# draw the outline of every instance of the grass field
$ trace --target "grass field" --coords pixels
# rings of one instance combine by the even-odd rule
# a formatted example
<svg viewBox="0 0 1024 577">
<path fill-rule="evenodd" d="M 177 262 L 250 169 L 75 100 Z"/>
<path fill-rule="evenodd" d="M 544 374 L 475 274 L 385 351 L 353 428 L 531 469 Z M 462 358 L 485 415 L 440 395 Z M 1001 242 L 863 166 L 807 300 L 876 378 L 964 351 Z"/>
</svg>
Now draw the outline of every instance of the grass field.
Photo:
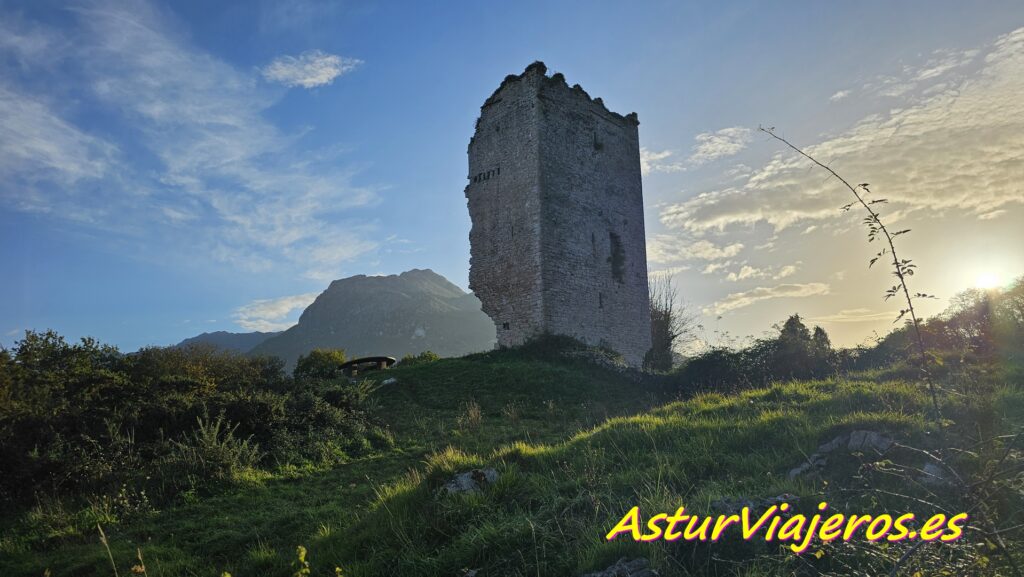
<svg viewBox="0 0 1024 577">
<path fill-rule="evenodd" d="M 855 454 L 834 462 L 820 475 L 789 480 L 786 473 L 822 443 L 851 430 L 879 431 L 906 445 L 926 449 L 934 446 L 937 431 L 924 419 L 929 401 L 919 385 L 869 374 L 849 379 L 791 383 L 729 395 L 703 394 L 680 400 L 660 386 L 639 383 L 594 365 L 503 351 L 394 369 L 385 374 L 398 382 L 378 389 L 374 414 L 392 430 L 396 448 L 328 469 L 282 468 L 272 472 L 253 472 L 237 484 L 209 495 L 188 495 L 162 510 L 104 517 L 88 504 L 41 502 L 31 509 L 5 513 L 0 556 L 1 575 L 114 575 L 114 568 L 94 524 L 102 523 L 119 575 L 131 574 L 140 549 L 147 575 L 291 575 L 298 571 L 296 546 L 306 547 L 312 575 L 398 575 L 462 575 L 466 569 L 481 569 L 479 575 L 574 575 L 606 567 L 620 557 L 646 556 L 663 575 L 816 574 L 810 570 L 843 574 L 843 566 L 864 555 L 863 545 L 834 543 L 798 557 L 779 545 L 726 539 L 715 544 L 606 542 L 603 536 L 629 508 L 706 511 L 717 499 L 758 498 L 788 493 L 799 497 L 796 507 L 809 509 L 826 497 L 838 508 L 858 513 L 901 509 L 927 515 L 927 506 L 885 495 L 910 493 L 904 476 L 886 475 L 872 455 Z M 950 432 L 960 427 L 988 437 L 1024 423 L 1024 390 L 996 382 L 970 394 L 944 397 Z M 443 495 L 438 490 L 453 474 L 484 466 L 497 468 L 500 480 L 481 494 Z M 968 575 L 999 559 L 969 554 L 970 538 L 936 553 Z M 913 461 L 914 451 L 896 448 L 883 462 Z M 957 498 L 934 488 L 932 497 Z"/>
</svg>

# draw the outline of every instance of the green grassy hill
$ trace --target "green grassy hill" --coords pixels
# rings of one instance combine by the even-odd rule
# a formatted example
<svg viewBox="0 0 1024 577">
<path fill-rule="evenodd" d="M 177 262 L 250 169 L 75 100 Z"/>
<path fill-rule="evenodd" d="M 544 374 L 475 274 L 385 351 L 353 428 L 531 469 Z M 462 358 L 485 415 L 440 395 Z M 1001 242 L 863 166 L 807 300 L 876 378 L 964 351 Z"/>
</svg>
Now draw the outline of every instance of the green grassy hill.
<svg viewBox="0 0 1024 577">
<path fill-rule="evenodd" d="M 924 420 L 929 402 L 920 386 L 870 375 L 853 379 L 783 384 L 733 395 L 703 394 L 676 401 L 655 384 L 641 384 L 611 369 L 527 351 L 504 351 L 401 367 L 378 375 L 398 379 L 375 392 L 373 414 L 392 431 L 394 448 L 327 469 L 287 467 L 248 474 L 237 485 L 211 495 L 189 495 L 159 511 L 128 515 L 129 507 L 112 507 L 108 517 L 64 510 L 57 504 L 44 502 L 5 521 L 0 546 L 0 575 L 114 575 L 110 559 L 94 525 L 102 523 L 119 575 L 131 575 L 140 549 L 147 575 L 274 576 L 297 572 L 297 545 L 305 546 L 312 575 L 393 575 L 457 576 L 476 568 L 479 576 L 576 575 L 606 567 L 621 557 L 648 557 L 662 575 L 848 574 L 843 567 L 869 567 L 912 543 L 876 544 L 833 542 L 798 557 L 780 545 L 726 538 L 716 544 L 604 541 L 604 535 L 634 504 L 651 511 L 710 511 L 714 500 L 795 495 L 794 507 L 810 511 L 823 498 L 846 512 L 912 511 L 924 517 L 938 499 L 956 499 L 954 487 L 933 487 L 920 497 L 896 468 L 922 461 L 918 451 L 935 447 L 937 431 Z M 1024 389 L 999 384 L 944 398 L 949 428 L 944 434 L 963 429 L 988 438 L 1024 424 Z M 862 452 L 833 457 L 821 474 L 788 479 L 787 472 L 823 443 L 852 430 L 873 430 L 905 444 L 880 457 Z M 492 466 L 500 473 L 497 482 L 476 494 L 445 495 L 440 488 L 455 473 Z M 939 551 L 969 574 L 982 563 L 966 538 Z M 968 470 L 984 455 L 962 456 Z"/>
</svg>

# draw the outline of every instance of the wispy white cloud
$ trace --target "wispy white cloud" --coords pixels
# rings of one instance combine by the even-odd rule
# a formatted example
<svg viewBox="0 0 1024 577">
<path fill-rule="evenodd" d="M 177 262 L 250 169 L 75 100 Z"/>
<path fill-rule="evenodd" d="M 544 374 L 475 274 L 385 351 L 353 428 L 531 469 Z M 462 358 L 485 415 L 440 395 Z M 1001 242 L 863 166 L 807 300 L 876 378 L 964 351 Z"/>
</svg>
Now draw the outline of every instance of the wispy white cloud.
<svg viewBox="0 0 1024 577">
<path fill-rule="evenodd" d="M 745 263 L 740 266 L 739 270 L 730 272 L 724 277 L 731 282 L 735 282 L 753 279 L 770 278 L 774 280 L 780 280 L 793 275 L 797 270 L 797 265 L 786 265 L 778 268 L 772 267 L 756 267 Z"/>
<path fill-rule="evenodd" d="M 681 265 L 677 266 L 673 266 L 657 269 L 651 269 L 649 272 L 649 276 L 653 277 L 663 275 L 673 276 L 691 269 L 691 267 L 687 265 Z"/>
<path fill-rule="evenodd" d="M 648 260 L 657 263 L 676 263 L 693 260 L 717 260 L 731 258 L 740 253 L 745 246 L 741 243 L 734 243 L 721 246 L 704 239 L 688 243 L 682 242 L 676 235 L 657 235 L 648 240 L 647 247 Z"/>
<path fill-rule="evenodd" d="M 739 271 L 732 272 L 727 275 L 727 280 L 734 282 L 755 278 L 762 278 L 769 275 L 766 271 L 749 265 L 742 265 Z"/>
<path fill-rule="evenodd" d="M 703 310 L 705 314 L 721 315 L 727 312 L 746 307 L 762 301 L 783 298 L 798 298 L 828 294 L 830 288 L 828 284 L 822 283 L 807 283 L 803 284 L 782 284 L 770 287 L 758 287 L 747 291 L 732 293 Z"/>
<path fill-rule="evenodd" d="M 734 262 L 730 260 L 726 261 L 708 263 L 701 271 L 701 274 L 709 275 L 714 273 L 720 270 L 725 270 L 732 266 L 733 266 Z"/>
<path fill-rule="evenodd" d="M 797 269 L 797 265 L 786 265 L 781 267 L 774 273 L 772 277 L 774 280 L 778 280 L 789 277 L 796 273 Z"/>
<path fill-rule="evenodd" d="M 641 147 L 640 152 L 641 172 L 645 175 L 654 172 L 681 172 L 687 170 L 682 161 L 671 158 L 675 155 L 671 150 L 657 151 L 651 151 L 645 147 Z"/>
<path fill-rule="evenodd" d="M 195 47 L 179 34 L 172 15 L 143 1 L 97 0 L 73 8 L 78 24 L 60 32 L 69 39 L 65 46 L 51 40 L 40 27 L 31 28 L 43 41 L 19 41 L 18 55 L 53 60 L 56 52 L 77 70 L 73 77 L 52 79 L 57 86 L 74 86 L 76 99 L 104 110 L 129 129 L 130 140 L 111 140 L 75 122 L 74 109 L 61 108 L 31 90 L 40 80 L 18 82 L 16 75 L 0 75 L 0 198 L 14 209 L 43 211 L 103 230 L 135 235 L 139 243 L 168 241 L 171 248 L 194 260 L 197 256 L 255 272 L 281 264 L 311 278 L 338 278 L 342 264 L 377 248 L 370 225 L 359 223 L 349 211 L 377 202 L 375 189 L 352 184 L 359 167 L 345 164 L 341 150 L 305 150 L 301 134 L 285 134 L 263 114 L 281 94 L 260 85 L 258 74 L 235 67 Z M 318 69 L 319 56 L 313 54 L 305 83 L 319 82 L 336 71 L 330 58 Z M 45 79 L 47 69 L 31 70 Z M 166 234 L 153 234 L 164 226 Z"/>
<path fill-rule="evenodd" d="M 683 172 L 691 168 L 695 168 L 712 161 L 737 154 L 745 148 L 752 138 L 752 130 L 741 127 L 731 127 L 712 132 L 701 133 L 695 136 L 691 155 L 684 159 L 679 158 L 673 150 L 654 151 L 644 147 L 640 148 L 641 172 L 645 175 L 657 172 L 668 173 Z M 740 163 L 728 170 L 727 174 L 736 177 L 747 176 L 751 168 Z"/>
<path fill-rule="evenodd" d="M 698 134 L 695 138 L 697 142 L 689 159 L 692 164 L 699 165 L 721 158 L 734 155 L 743 150 L 752 139 L 752 132 L 749 128 L 739 127 L 731 127 L 712 132 Z"/>
<path fill-rule="evenodd" d="M 301 53 L 298 57 L 284 55 L 277 57 L 261 70 L 262 75 L 267 81 L 279 83 L 291 87 L 300 86 L 307 89 L 331 84 L 335 79 L 353 70 L 363 63 L 361 60 L 326 53 L 320 50 L 312 50 Z"/>
<path fill-rule="evenodd" d="M 835 102 L 842 100 L 846 98 L 851 94 L 851 90 L 840 90 L 831 95 L 829 99 L 830 101 Z"/>
<path fill-rule="evenodd" d="M 870 95 L 892 98 L 901 98 L 917 92 L 926 94 L 949 88 L 949 80 L 958 81 L 962 78 L 949 78 L 951 74 L 960 72 L 970 64 L 974 63 L 980 50 L 953 50 L 943 49 L 934 51 L 927 59 L 919 63 L 905 64 L 899 73 L 881 75 L 866 83 L 863 87 L 864 92 Z"/>
<path fill-rule="evenodd" d="M 63 186 L 72 186 L 84 179 L 99 179 L 107 173 L 117 149 L 114 145 L 85 133 L 61 118 L 46 101 L 36 95 L 26 94 L 0 85 L 0 177 L 8 181 L 16 178 L 30 184 L 49 180 Z M 49 210 L 50 205 L 27 207 Z"/>
<path fill-rule="evenodd" d="M 297 323 L 287 318 L 296 310 L 303 310 L 313 302 L 320 293 L 314 292 L 301 294 L 288 296 L 272 299 L 255 300 L 235 310 L 233 317 L 236 324 L 245 330 L 267 332 L 284 330 Z"/>
<path fill-rule="evenodd" d="M 838 313 L 810 318 L 807 320 L 817 323 L 848 323 L 875 322 L 881 320 L 891 320 L 895 319 L 897 315 L 892 311 L 884 312 L 879 312 L 864 308 L 840 310 Z"/>
<path fill-rule="evenodd" d="M 853 180 L 871 182 L 873 191 L 889 199 L 891 209 L 905 215 L 918 209 L 939 213 L 950 210 L 981 217 L 1012 204 L 1024 202 L 1019 186 L 1024 176 L 1024 85 L 1024 27 L 999 38 L 984 54 L 982 67 L 963 80 L 895 111 L 867 117 L 843 134 L 804 149 Z M 696 235 L 737 225 L 748 226 L 765 222 L 778 231 L 801 221 L 821 221 L 843 216 L 837 208 L 847 201 L 842 186 L 809 169 L 806 160 L 782 151 L 740 185 L 711 191 L 662 209 L 661 223 Z M 925 76 L 932 80 L 950 67 L 940 64 L 927 68 L 910 70 L 911 80 Z"/>
</svg>

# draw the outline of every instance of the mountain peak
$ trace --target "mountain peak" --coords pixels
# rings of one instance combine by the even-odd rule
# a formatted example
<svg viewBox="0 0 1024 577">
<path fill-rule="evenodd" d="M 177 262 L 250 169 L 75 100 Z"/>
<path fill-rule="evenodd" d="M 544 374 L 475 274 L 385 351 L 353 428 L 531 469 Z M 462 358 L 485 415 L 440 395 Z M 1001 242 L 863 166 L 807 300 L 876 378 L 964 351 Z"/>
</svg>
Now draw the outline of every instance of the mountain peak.
<svg viewBox="0 0 1024 577">
<path fill-rule="evenodd" d="M 302 313 L 298 324 L 256 346 L 250 353 L 279 356 L 291 367 L 299 356 L 315 348 L 344 348 L 350 357 L 375 355 L 400 356 L 431 350 L 443 356 L 454 356 L 491 349 L 495 342 L 495 329 L 492 321 L 482 312 L 479 300 L 431 269 L 414 269 L 397 274 L 378 276 L 357 275 L 333 281 Z"/>
</svg>

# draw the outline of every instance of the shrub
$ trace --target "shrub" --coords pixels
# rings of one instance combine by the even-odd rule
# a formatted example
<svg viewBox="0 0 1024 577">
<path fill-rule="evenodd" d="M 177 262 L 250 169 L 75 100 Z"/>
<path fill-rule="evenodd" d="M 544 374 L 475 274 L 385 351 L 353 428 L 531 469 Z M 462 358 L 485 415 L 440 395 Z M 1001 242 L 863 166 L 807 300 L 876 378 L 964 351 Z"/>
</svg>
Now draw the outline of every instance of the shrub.
<svg viewBox="0 0 1024 577">
<path fill-rule="evenodd" d="M 414 355 L 410 353 L 402 357 L 400 365 L 408 367 L 433 362 L 439 360 L 440 356 L 429 350 Z"/>
<path fill-rule="evenodd" d="M 299 355 L 293 374 L 294 378 L 298 380 L 327 379 L 337 378 L 341 376 L 341 365 L 346 362 L 346 355 L 343 349 L 314 349 L 307 355 Z"/>
<path fill-rule="evenodd" d="M 258 445 L 252 441 L 252 437 L 241 439 L 234 435 L 239 425 L 230 426 L 222 414 L 213 419 L 202 417 L 196 419 L 197 425 L 195 430 L 180 441 L 171 440 L 171 452 L 166 461 L 173 467 L 189 476 L 219 480 L 233 480 L 243 471 L 256 466 L 262 457 Z"/>
<path fill-rule="evenodd" d="M 343 351 L 315 351 L 306 356 L 296 379 L 285 374 L 282 361 L 268 357 L 252 358 L 206 346 L 147 348 L 127 355 L 88 338 L 72 345 L 54 332 L 29 333 L 10 350 L 0 349 L 0 501 L 28 503 L 40 495 L 81 496 L 115 494 L 123 485 L 149 491 L 148 498 L 155 502 L 172 498 L 209 480 L 230 481 L 246 468 L 309 463 L 320 465 L 340 462 L 388 443 L 389 436 L 370 421 L 367 408 L 376 385 L 369 382 L 352 384 L 335 371 L 344 359 Z"/>
</svg>

